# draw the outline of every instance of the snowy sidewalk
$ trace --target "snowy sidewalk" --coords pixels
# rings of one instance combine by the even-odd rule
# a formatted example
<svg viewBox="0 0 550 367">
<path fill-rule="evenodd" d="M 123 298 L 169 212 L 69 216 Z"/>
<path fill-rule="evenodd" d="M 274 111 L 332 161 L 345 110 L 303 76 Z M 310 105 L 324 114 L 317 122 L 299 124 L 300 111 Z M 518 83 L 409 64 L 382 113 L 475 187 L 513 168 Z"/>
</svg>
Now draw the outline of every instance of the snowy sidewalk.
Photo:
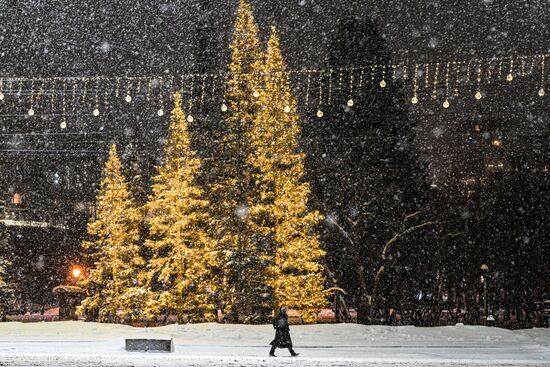
<svg viewBox="0 0 550 367">
<path fill-rule="evenodd" d="M 0 323 L 0 366 L 194 366 L 365 366 L 470 366 L 474 365 L 491 366 L 550 366 L 550 329 L 537 329 L 514 331 L 493 328 L 465 326 L 429 328 L 370 326 L 351 324 L 296 326 L 290 327 L 296 349 L 301 355 L 297 359 L 288 357 L 288 350 L 277 350 L 278 358 L 267 358 L 268 344 L 274 334 L 272 326 L 229 325 L 213 324 L 173 325 L 156 328 L 135 328 L 119 325 L 77 322 L 54 322 L 50 323 Z M 124 350 L 124 341 L 126 337 L 139 338 L 174 338 L 175 354 L 129 353 Z"/>
</svg>

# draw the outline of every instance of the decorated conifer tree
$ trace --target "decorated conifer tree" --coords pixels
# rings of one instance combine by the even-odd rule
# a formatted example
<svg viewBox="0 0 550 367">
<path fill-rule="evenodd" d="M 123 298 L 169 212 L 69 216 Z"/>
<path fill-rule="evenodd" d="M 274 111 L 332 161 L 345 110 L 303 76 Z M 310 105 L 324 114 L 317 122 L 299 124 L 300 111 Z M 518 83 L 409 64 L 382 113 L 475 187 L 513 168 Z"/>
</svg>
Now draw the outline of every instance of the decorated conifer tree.
<svg viewBox="0 0 550 367">
<path fill-rule="evenodd" d="M 168 142 L 165 148 L 164 162 L 158 169 L 158 173 L 153 179 L 152 194 L 146 206 L 149 235 L 146 245 L 152 254 L 149 266 L 148 278 L 151 291 L 146 311 L 152 316 L 168 312 L 177 316 L 180 322 L 184 322 L 184 317 L 188 314 L 192 321 L 215 321 L 217 313 L 215 294 L 217 290 L 213 280 L 217 273 L 215 243 L 209 234 L 209 216 L 207 210 L 209 203 L 204 197 L 203 189 L 196 183 L 201 169 L 201 161 L 190 147 L 191 141 L 186 118 L 181 106 L 181 94 L 177 93 L 174 99 L 174 108 L 172 112 Z"/>
<path fill-rule="evenodd" d="M 269 249 L 269 244 L 260 233 L 252 231 L 248 207 L 255 193 L 251 168 L 247 159 L 251 152 L 249 137 L 258 108 L 258 98 L 260 94 L 260 68 L 263 55 L 258 37 L 258 27 L 254 20 L 250 3 L 246 0 L 240 0 L 231 47 L 231 59 L 228 67 L 230 75 L 226 88 L 225 99 L 222 109 L 226 111 L 226 115 L 223 136 L 215 154 L 215 161 L 210 170 L 213 176 L 209 191 L 212 203 L 211 214 L 216 220 L 215 225 L 218 241 L 218 247 L 223 255 L 220 261 L 222 265 L 222 301 L 225 305 L 226 317 L 231 322 L 262 322 L 270 311 L 272 302 L 270 289 L 267 284 L 269 263 L 262 257 Z"/>
<path fill-rule="evenodd" d="M 256 201 L 251 205 L 250 214 L 254 232 L 259 233 L 271 241 L 270 251 L 262 255 L 272 258 L 269 284 L 273 293 L 275 307 L 285 305 L 300 310 L 304 321 L 311 322 L 315 320 L 314 314 L 325 302 L 323 268 L 320 264 L 325 253 L 322 249 L 315 227 L 323 217 L 316 211 L 309 210 L 308 205 L 310 186 L 304 179 L 304 156 L 299 146 L 299 138 L 301 133 L 300 120 L 296 108 L 297 103 L 293 96 L 287 74 L 283 72 L 286 67 L 281 51 L 276 28 L 273 27 L 262 69 L 263 81 L 263 90 L 258 99 L 261 108 L 255 117 L 254 126 L 249 136 L 253 150 L 248 159 L 249 163 L 254 169 L 254 181 L 257 186 Z"/>
<path fill-rule="evenodd" d="M 0 224 L 0 321 L 4 321 L 7 315 L 12 309 L 15 303 L 14 288 L 10 278 L 14 275 L 10 274 L 11 268 L 11 263 L 10 259 L 12 255 L 8 232 L 4 226 Z"/>
<path fill-rule="evenodd" d="M 83 243 L 83 247 L 87 255 L 87 260 L 89 268 L 88 275 L 82 284 L 87 290 L 89 295 L 82 303 L 79 309 L 79 313 L 103 322 L 124 322 L 131 323 L 141 316 L 141 309 L 147 294 L 144 287 L 143 278 L 144 261 L 140 255 L 140 224 L 142 220 L 142 211 L 135 203 L 130 192 L 127 181 L 122 173 L 122 164 L 117 154 L 116 146 L 112 144 L 105 167 L 96 204 L 96 219 L 88 225 L 88 233 L 92 239 Z"/>
</svg>

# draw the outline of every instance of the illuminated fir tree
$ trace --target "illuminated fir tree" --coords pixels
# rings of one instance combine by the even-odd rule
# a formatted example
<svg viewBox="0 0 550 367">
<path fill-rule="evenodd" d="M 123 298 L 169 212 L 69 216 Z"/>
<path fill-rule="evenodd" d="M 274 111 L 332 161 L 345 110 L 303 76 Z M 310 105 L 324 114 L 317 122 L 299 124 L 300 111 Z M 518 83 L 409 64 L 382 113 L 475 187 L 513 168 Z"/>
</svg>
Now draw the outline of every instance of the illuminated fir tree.
<svg viewBox="0 0 550 367">
<path fill-rule="evenodd" d="M 100 321 L 131 323 L 141 316 L 141 307 L 145 300 L 146 293 L 143 288 L 142 273 L 145 264 L 140 254 L 140 224 L 142 220 L 142 211 L 135 203 L 125 178 L 122 172 L 122 164 L 117 154 L 116 147 L 112 144 L 105 167 L 96 204 L 96 219 L 88 225 L 88 233 L 92 239 L 83 243 L 89 265 L 89 273 L 82 285 L 88 290 L 88 296 L 82 303 L 79 309 L 79 313 Z"/>
<path fill-rule="evenodd" d="M 11 245 L 10 245 L 8 232 L 4 226 L 0 224 L 0 321 L 4 321 L 7 315 L 14 307 L 15 303 L 14 288 L 10 278 L 14 275 L 9 273 L 13 270 L 11 264 L 12 252 Z"/>
<path fill-rule="evenodd" d="M 262 108 L 256 115 L 254 128 L 249 138 L 252 144 L 253 152 L 249 158 L 250 165 L 254 167 L 254 180 L 257 186 L 256 202 L 250 208 L 251 220 L 254 224 L 253 231 L 273 240 L 271 251 L 264 256 L 274 256 L 274 262 L 270 268 L 270 285 L 273 291 L 275 308 L 283 304 L 301 311 L 304 321 L 311 322 L 315 320 L 314 312 L 325 304 L 323 268 L 321 262 L 325 253 L 322 248 L 314 227 L 323 219 L 318 212 L 309 210 L 308 205 L 310 186 L 304 179 L 304 155 L 299 146 L 299 139 L 301 132 L 299 117 L 287 75 L 284 71 L 286 67 L 280 48 L 277 32 L 273 26 L 263 67 L 263 90 L 258 99 Z"/>
<path fill-rule="evenodd" d="M 194 321 L 214 321 L 217 313 L 215 298 L 216 287 L 212 280 L 216 273 L 214 243 L 208 233 L 209 225 L 209 216 L 207 210 L 209 203 L 204 197 L 203 189 L 196 183 L 201 169 L 201 161 L 190 147 L 191 143 L 187 121 L 181 106 L 181 95 L 177 93 L 174 99 L 175 106 L 172 112 L 168 141 L 166 146 L 164 163 L 158 168 L 158 173 L 153 180 L 152 194 L 146 207 L 150 238 L 146 243 L 152 254 L 149 266 L 149 285 L 152 291 L 146 312 L 151 315 L 167 312 L 177 315 L 179 321 L 183 323 L 186 313 Z"/>
<path fill-rule="evenodd" d="M 221 252 L 224 256 L 220 260 L 223 267 L 222 301 L 225 305 L 226 317 L 231 322 L 262 322 L 272 306 L 271 293 L 267 285 L 269 264 L 261 257 L 267 250 L 268 243 L 262 238 L 261 234 L 252 232 L 248 210 L 251 199 L 255 194 L 250 167 L 247 160 L 252 148 L 248 139 L 258 110 L 257 100 L 260 92 L 260 80 L 259 69 L 263 55 L 258 37 L 258 27 L 254 20 L 250 3 L 245 0 L 240 0 L 231 47 L 232 54 L 228 68 L 230 77 L 227 83 L 224 105 L 227 109 L 223 137 L 215 155 L 216 159 L 211 171 L 216 173 L 210 188 L 212 206 L 212 217 L 216 219 L 216 230 Z"/>
</svg>

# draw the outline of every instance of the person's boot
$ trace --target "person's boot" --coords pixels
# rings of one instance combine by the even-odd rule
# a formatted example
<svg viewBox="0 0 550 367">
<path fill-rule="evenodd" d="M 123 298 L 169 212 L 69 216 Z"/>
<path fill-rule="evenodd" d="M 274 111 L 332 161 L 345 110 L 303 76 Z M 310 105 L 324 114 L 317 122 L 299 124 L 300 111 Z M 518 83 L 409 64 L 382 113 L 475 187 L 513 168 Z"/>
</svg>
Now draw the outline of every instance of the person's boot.
<svg viewBox="0 0 550 367">
<path fill-rule="evenodd" d="M 276 348 L 272 348 L 269 353 L 269 356 L 272 357 L 276 357 L 275 353 L 274 355 L 275 349 Z"/>
<path fill-rule="evenodd" d="M 296 357 L 299 356 L 299 353 L 297 353 L 291 348 L 289 348 L 289 350 L 291 354 L 292 357 Z"/>
</svg>

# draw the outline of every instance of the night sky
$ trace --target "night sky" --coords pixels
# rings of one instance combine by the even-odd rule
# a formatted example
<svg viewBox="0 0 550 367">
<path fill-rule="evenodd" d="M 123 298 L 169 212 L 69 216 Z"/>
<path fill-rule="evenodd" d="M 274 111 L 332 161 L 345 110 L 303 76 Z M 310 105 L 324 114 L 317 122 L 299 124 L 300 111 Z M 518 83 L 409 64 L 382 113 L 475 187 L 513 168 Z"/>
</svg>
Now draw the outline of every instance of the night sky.
<svg viewBox="0 0 550 367">
<path fill-rule="evenodd" d="M 197 61 L 193 57 L 204 26 L 215 30 L 209 42 L 218 51 L 211 56 L 222 61 L 213 65 L 221 69 L 225 63 L 236 1 L 124 1 L 67 1 L 4 1 L 0 2 L 1 52 L 0 62 L 2 75 L 71 75 L 124 74 L 145 75 L 168 71 L 197 70 Z M 296 69 L 322 65 L 326 59 L 329 43 L 339 19 L 352 15 L 361 18 L 372 18 L 378 26 L 396 60 L 444 61 L 450 58 L 470 58 L 517 54 L 532 54 L 548 50 L 550 15 L 548 2 L 531 0 L 506 1 L 490 0 L 397 1 L 337 0 L 263 0 L 254 2 L 255 14 L 265 36 L 269 25 L 276 24 L 281 30 L 283 48 L 290 66 Z"/>
</svg>

